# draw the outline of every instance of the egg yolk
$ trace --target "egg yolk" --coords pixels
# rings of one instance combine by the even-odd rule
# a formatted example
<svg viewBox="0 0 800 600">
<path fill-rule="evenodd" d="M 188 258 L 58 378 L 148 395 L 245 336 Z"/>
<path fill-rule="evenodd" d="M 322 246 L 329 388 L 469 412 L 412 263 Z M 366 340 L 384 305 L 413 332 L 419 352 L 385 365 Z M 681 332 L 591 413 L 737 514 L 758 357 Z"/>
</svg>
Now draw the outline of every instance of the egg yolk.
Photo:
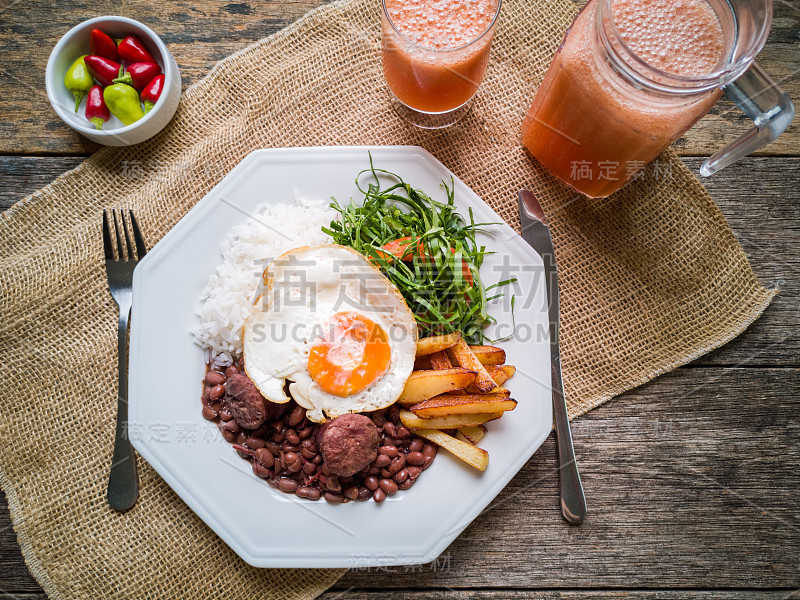
<svg viewBox="0 0 800 600">
<path fill-rule="evenodd" d="M 386 332 L 376 323 L 364 316 L 354 312 L 341 312 L 334 315 L 326 325 L 322 340 L 315 343 L 310 349 L 308 363 L 308 371 L 315 382 L 324 390 L 337 396 L 344 397 L 351 395 L 365 388 L 375 381 L 387 371 L 391 356 L 391 349 Z"/>
</svg>

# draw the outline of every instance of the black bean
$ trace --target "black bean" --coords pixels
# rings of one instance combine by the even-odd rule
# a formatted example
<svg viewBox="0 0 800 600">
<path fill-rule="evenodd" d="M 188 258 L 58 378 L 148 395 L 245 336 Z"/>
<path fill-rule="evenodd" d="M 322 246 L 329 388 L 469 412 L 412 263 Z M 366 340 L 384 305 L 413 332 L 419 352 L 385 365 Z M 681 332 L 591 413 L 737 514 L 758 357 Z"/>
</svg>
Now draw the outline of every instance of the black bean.
<svg viewBox="0 0 800 600">
<path fill-rule="evenodd" d="M 385 495 L 392 495 L 397 492 L 398 489 L 397 484 L 392 480 L 387 478 L 385 479 L 381 479 L 379 483 L 379 488 L 387 494 Z"/>
<path fill-rule="evenodd" d="M 396 446 L 392 445 L 383 445 L 378 450 L 379 454 L 385 455 L 391 457 L 389 458 L 393 458 L 398 455 L 398 450 Z"/>
<path fill-rule="evenodd" d="M 296 406 L 291 412 L 288 417 L 288 423 L 290 427 L 294 427 L 301 423 L 306 415 L 306 409 L 300 406 Z"/>
<path fill-rule="evenodd" d="M 340 494 L 327 491 L 324 494 L 324 499 L 331 503 L 341 503 L 345 501 L 344 497 Z"/>
<path fill-rule="evenodd" d="M 301 486 L 297 488 L 295 493 L 299 497 L 311 500 L 318 500 L 321 496 L 320 490 L 314 487 L 310 486 Z"/>
<path fill-rule="evenodd" d="M 438 447 L 432 443 L 425 443 L 422 452 L 425 457 L 432 457 L 436 456 Z"/>
<path fill-rule="evenodd" d="M 211 386 L 217 386 L 225 383 L 227 377 L 221 373 L 213 371 L 208 371 L 205 376 L 205 383 Z"/>
<path fill-rule="evenodd" d="M 255 450 L 256 449 L 262 448 L 265 446 L 265 442 L 263 439 L 256 437 L 250 436 L 245 440 L 245 445 L 250 448 Z"/>
<path fill-rule="evenodd" d="M 422 452 L 416 451 L 415 452 L 411 452 L 407 455 L 406 460 L 409 465 L 420 466 L 425 462 L 425 456 Z"/>
<path fill-rule="evenodd" d="M 384 468 L 388 466 L 392 462 L 392 458 L 385 454 L 379 454 L 373 463 L 374 467 L 379 468 Z"/>
<path fill-rule="evenodd" d="M 279 454 L 281 450 L 281 446 L 279 446 L 279 445 L 269 441 L 265 441 L 265 445 L 264 447 L 270 451 L 273 455 L 275 455 Z"/>
<path fill-rule="evenodd" d="M 272 476 L 272 471 L 257 461 L 253 461 L 252 468 L 255 474 L 259 477 L 264 478 L 268 478 Z"/>
<path fill-rule="evenodd" d="M 401 454 L 397 456 L 387 468 L 390 473 L 394 474 L 398 472 L 405 467 L 405 456 Z"/>
<path fill-rule="evenodd" d="M 293 445 L 300 445 L 300 438 L 296 431 L 290 428 L 286 433 L 286 441 Z"/>
<path fill-rule="evenodd" d="M 255 451 L 255 456 L 257 461 L 266 467 L 272 467 L 274 464 L 274 456 L 270 450 L 266 448 L 260 448 Z"/>
<path fill-rule="evenodd" d="M 298 486 L 298 482 L 292 479 L 284 477 L 280 477 L 277 482 L 278 489 L 284 492 L 290 493 L 294 493 Z"/>
</svg>

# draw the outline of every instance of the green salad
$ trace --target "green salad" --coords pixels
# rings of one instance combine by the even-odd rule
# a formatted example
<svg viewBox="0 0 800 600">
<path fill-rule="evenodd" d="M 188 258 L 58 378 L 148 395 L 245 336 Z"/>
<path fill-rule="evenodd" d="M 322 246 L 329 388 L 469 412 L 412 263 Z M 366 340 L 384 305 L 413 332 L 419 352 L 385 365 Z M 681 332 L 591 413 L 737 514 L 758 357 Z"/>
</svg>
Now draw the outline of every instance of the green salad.
<svg viewBox="0 0 800 600">
<path fill-rule="evenodd" d="M 475 235 L 483 227 L 495 223 L 475 223 L 470 208 L 467 220 L 456 211 L 454 204 L 454 183 L 441 182 L 448 200 L 439 203 L 422 191 L 411 186 L 396 174 L 374 167 L 370 157 L 370 167 L 356 175 L 356 186 L 365 196 L 359 204 L 352 200 L 344 206 L 334 198 L 331 205 L 340 215 L 324 230 L 338 244 L 350 247 L 370 259 L 399 289 L 417 319 L 421 337 L 460 332 L 468 342 L 480 344 L 484 341 L 484 328 L 495 320 L 487 313 L 487 303 L 503 294 L 490 292 L 515 280 L 511 279 L 485 286 L 478 271 L 487 253 L 486 248 L 476 243 Z M 374 180 L 364 189 L 360 181 L 364 173 L 370 173 Z M 387 176 L 391 182 L 382 189 L 379 175 Z"/>
</svg>

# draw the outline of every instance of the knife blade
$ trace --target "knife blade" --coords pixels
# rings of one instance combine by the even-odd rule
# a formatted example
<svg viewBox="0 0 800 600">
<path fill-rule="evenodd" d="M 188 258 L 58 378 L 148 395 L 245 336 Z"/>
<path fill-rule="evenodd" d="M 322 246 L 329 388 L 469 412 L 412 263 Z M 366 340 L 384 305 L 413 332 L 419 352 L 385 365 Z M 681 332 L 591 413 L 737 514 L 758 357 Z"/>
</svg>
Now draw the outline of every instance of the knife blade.
<svg viewBox="0 0 800 600">
<path fill-rule="evenodd" d="M 522 236 L 542 258 L 548 305 L 551 360 L 552 395 L 560 478 L 562 515 L 569 523 L 580 524 L 585 518 L 587 509 L 585 497 L 575 456 L 563 387 L 559 343 L 559 322 L 560 318 L 558 272 L 550 231 L 542 207 L 532 192 L 528 190 L 519 190 L 519 207 Z"/>
</svg>

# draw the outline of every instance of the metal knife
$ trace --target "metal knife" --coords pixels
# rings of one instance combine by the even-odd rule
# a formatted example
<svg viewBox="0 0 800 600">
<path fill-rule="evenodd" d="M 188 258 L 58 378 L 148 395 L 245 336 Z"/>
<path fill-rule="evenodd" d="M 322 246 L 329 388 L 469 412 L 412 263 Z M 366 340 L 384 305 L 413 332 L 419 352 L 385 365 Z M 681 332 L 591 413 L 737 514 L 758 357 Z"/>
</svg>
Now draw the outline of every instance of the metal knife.
<svg viewBox="0 0 800 600">
<path fill-rule="evenodd" d="M 542 258 L 547 293 L 551 357 L 552 396 L 559 465 L 562 515 L 569 523 L 579 524 L 585 519 L 587 508 L 583 489 L 575 457 L 570 426 L 564 394 L 559 349 L 559 295 L 557 266 L 550 231 L 542 208 L 535 196 L 528 190 L 519 190 L 519 205 L 522 236 Z"/>
</svg>

